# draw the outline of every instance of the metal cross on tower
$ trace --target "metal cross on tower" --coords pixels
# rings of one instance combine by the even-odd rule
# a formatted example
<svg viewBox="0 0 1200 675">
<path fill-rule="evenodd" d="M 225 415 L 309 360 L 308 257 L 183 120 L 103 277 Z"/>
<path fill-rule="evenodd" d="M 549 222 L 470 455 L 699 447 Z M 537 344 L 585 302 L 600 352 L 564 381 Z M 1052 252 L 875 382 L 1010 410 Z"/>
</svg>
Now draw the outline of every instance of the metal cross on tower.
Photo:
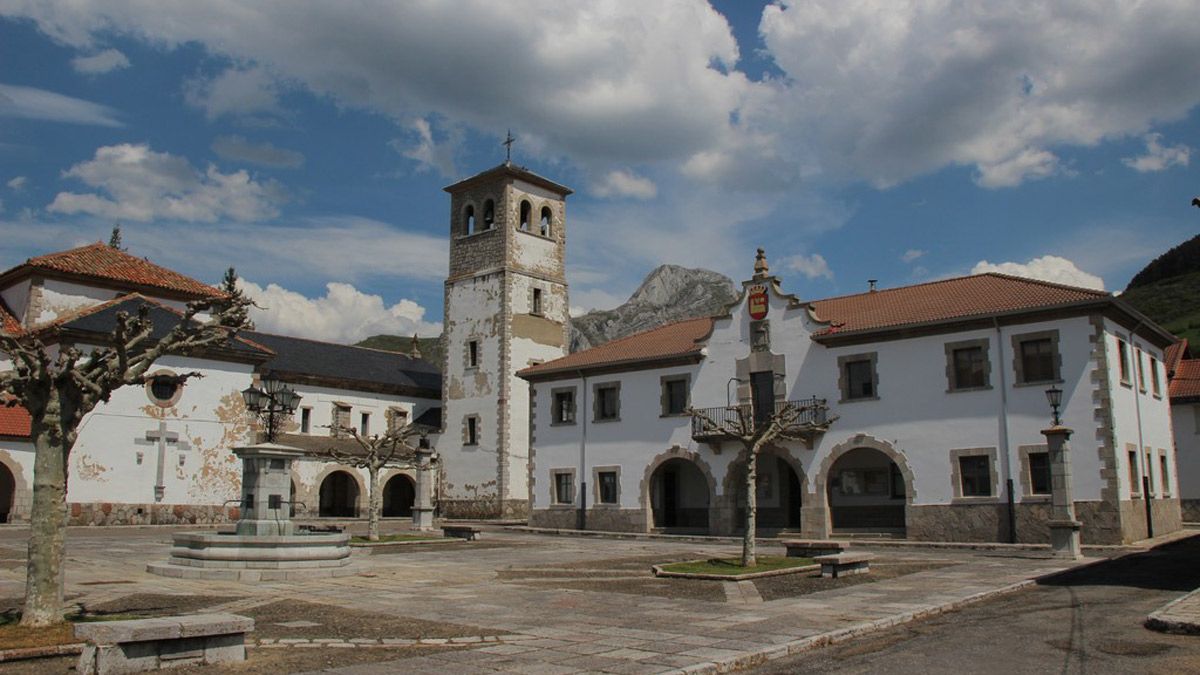
<svg viewBox="0 0 1200 675">
<path fill-rule="evenodd" d="M 167 431 L 165 421 L 160 420 L 157 429 L 146 431 L 144 439 L 136 439 L 135 444 L 157 446 L 157 458 L 156 481 L 154 488 L 155 502 L 162 502 L 165 492 L 165 469 L 167 444 L 174 444 L 181 450 L 189 450 L 189 445 L 186 440 L 181 441 L 177 432 Z"/>
<path fill-rule="evenodd" d="M 501 143 L 506 147 L 506 163 L 511 161 L 511 147 L 516 139 L 512 135 L 510 130 L 507 131 L 505 142 Z"/>
</svg>

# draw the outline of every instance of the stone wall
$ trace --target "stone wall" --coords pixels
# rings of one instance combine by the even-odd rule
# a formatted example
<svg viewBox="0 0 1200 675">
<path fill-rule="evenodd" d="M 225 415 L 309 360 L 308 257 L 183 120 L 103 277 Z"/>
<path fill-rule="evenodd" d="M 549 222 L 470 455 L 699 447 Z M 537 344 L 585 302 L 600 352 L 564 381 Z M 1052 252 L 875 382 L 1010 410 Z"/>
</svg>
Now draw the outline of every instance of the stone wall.
<svg viewBox="0 0 1200 675">
<path fill-rule="evenodd" d="M 923 541 L 1009 542 L 1007 504 L 1001 503 L 909 506 L 907 539 Z M 1096 501 L 1080 501 L 1075 503 L 1076 518 L 1082 522 L 1081 538 L 1084 544 L 1117 544 L 1144 536 L 1144 516 L 1142 535 L 1123 539 L 1119 514 L 1107 503 Z M 1018 543 L 1048 543 L 1050 534 L 1047 522 L 1050 518 L 1051 506 L 1048 501 L 1017 503 L 1014 510 Z M 1164 528 L 1168 522 L 1164 514 Z"/>
<path fill-rule="evenodd" d="M 641 509 L 621 509 L 609 507 L 596 507 L 587 510 L 587 530 L 618 532 L 646 532 L 646 512 Z M 530 526 L 557 529 L 577 529 L 579 509 L 536 509 L 530 514 L 529 521 Z"/>
<path fill-rule="evenodd" d="M 1185 499 L 1181 501 L 1182 521 L 1192 523 L 1200 522 L 1200 500 L 1192 499 Z"/>
<path fill-rule="evenodd" d="M 240 510 L 235 506 L 213 505 L 93 503 L 69 503 L 68 525 L 172 525 L 195 524 L 220 524 L 236 522 Z"/>
<path fill-rule="evenodd" d="M 1151 499 L 1151 517 L 1153 521 L 1154 532 L 1156 536 L 1176 531 L 1182 527 L 1182 513 L 1179 499 Z M 1142 499 L 1121 501 L 1121 512 L 1124 525 L 1123 540 L 1120 544 L 1147 538 L 1147 531 L 1145 503 Z"/>
<path fill-rule="evenodd" d="M 453 499 L 442 498 L 437 501 L 438 516 L 443 518 L 460 519 L 525 519 L 529 517 L 529 504 L 527 500 L 521 499 L 514 499 L 504 500 L 498 503 L 495 495 L 488 495 L 475 498 Z"/>
</svg>

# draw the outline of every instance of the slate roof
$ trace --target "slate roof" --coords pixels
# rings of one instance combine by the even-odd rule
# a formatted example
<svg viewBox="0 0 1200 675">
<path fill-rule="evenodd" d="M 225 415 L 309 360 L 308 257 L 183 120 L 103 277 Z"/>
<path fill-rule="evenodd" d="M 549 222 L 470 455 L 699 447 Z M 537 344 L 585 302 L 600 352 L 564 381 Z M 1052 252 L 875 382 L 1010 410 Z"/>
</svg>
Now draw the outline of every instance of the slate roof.
<svg viewBox="0 0 1200 675">
<path fill-rule="evenodd" d="M 417 426 L 424 426 L 436 430 L 441 428 L 442 422 L 442 407 L 433 407 L 426 410 L 413 421 L 413 424 Z"/>
<path fill-rule="evenodd" d="M 912 326 L 1082 304 L 1112 302 L 1114 297 L 1106 292 L 993 273 L 989 273 L 808 302 L 820 320 L 829 323 L 828 327 L 814 334 L 814 339 Z M 518 374 L 524 377 L 687 357 L 698 353 L 710 331 L 714 318 L 699 318 L 671 324 L 639 333 L 522 370 Z"/>
<path fill-rule="evenodd" d="M 1169 384 L 1169 395 L 1172 403 L 1195 402 L 1200 400 L 1200 359 L 1187 359 L 1179 362 L 1174 375 Z"/>
<path fill-rule="evenodd" d="M 283 376 L 290 374 L 335 380 L 345 380 L 379 385 L 429 390 L 435 397 L 440 395 L 441 375 L 436 366 L 426 361 L 395 352 L 336 344 L 254 331 L 243 331 L 240 335 L 271 350 L 276 355 L 262 366 L 263 370 L 276 372 Z"/>
<path fill-rule="evenodd" d="M 31 416 L 25 408 L 18 406 L 8 407 L 0 405 L 0 436 L 6 436 L 27 438 L 31 436 Z"/>
<path fill-rule="evenodd" d="M 0 275 L 0 280 L 6 280 L 34 271 L 41 271 L 52 275 L 56 273 L 73 277 L 82 277 L 159 290 L 190 299 L 198 299 L 221 294 L 218 289 L 186 276 L 114 248 L 102 242 L 92 244 L 65 251 L 34 257 Z"/>
</svg>

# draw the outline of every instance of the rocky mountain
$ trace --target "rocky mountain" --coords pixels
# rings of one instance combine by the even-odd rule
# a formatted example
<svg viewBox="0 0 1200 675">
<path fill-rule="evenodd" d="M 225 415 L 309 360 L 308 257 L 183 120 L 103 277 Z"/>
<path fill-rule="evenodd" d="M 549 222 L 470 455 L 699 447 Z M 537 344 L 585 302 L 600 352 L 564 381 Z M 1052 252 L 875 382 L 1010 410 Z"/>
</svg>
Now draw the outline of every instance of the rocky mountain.
<svg viewBox="0 0 1200 675">
<path fill-rule="evenodd" d="M 709 270 L 686 268 L 674 265 L 662 265 L 651 272 L 627 302 L 611 310 L 597 310 L 571 319 L 570 351 L 577 351 L 602 344 L 608 341 L 671 322 L 716 314 L 737 297 L 733 281 L 723 275 Z"/>
<path fill-rule="evenodd" d="M 1200 235 L 1174 247 L 1150 263 L 1132 279 L 1121 298 L 1176 335 L 1189 340 L 1192 354 L 1196 355 L 1200 346 Z"/>
<path fill-rule="evenodd" d="M 573 352 L 602 344 L 607 341 L 676 321 L 713 315 L 719 312 L 737 297 L 733 282 L 728 277 L 709 270 L 686 268 L 674 265 L 662 265 L 649 274 L 627 302 L 611 310 L 597 310 L 572 318 L 569 349 Z M 411 336 L 376 335 L 359 342 L 358 346 L 410 353 L 412 340 Z M 441 336 L 434 338 L 419 338 L 421 357 L 441 366 L 444 347 Z"/>
</svg>

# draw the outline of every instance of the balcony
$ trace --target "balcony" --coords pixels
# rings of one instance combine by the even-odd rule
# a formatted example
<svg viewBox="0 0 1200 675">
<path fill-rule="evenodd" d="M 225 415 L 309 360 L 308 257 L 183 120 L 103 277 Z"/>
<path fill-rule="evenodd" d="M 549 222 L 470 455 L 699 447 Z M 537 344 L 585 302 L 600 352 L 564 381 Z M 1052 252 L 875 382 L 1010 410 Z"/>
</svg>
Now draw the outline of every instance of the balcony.
<svg viewBox="0 0 1200 675">
<path fill-rule="evenodd" d="M 704 418 L 693 416 L 691 420 L 692 438 L 697 441 L 714 444 L 739 438 L 735 430 L 744 429 L 750 431 L 759 423 L 764 423 L 771 418 L 763 414 L 758 421 L 751 403 L 723 407 L 695 409 Z M 828 429 L 830 424 L 837 419 L 837 415 L 830 415 L 826 399 L 812 398 L 790 401 L 776 401 L 772 412 L 776 414 L 790 406 L 798 413 L 785 430 L 783 440 L 792 439 L 800 440 L 811 449 L 813 440 Z"/>
</svg>

